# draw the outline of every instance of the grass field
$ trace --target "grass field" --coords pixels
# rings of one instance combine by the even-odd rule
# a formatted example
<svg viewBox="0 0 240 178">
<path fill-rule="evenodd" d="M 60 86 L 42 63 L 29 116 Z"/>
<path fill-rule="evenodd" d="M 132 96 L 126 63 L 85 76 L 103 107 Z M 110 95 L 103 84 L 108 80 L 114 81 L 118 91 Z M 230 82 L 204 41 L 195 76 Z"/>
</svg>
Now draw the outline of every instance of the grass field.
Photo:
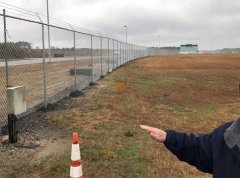
<svg viewBox="0 0 240 178">
<path fill-rule="evenodd" d="M 223 123 L 233 119 L 239 117 L 240 95 L 239 91 L 240 75 L 240 55 L 236 54 L 212 55 L 188 55 L 166 56 L 149 57 L 132 62 L 116 70 L 92 87 L 84 91 L 84 96 L 79 97 L 69 98 L 70 102 L 74 103 L 74 107 L 69 109 L 54 110 L 47 113 L 50 125 L 56 129 L 68 134 L 69 140 L 71 140 L 71 134 L 74 130 L 78 132 L 81 140 L 81 151 L 84 177 L 102 177 L 106 178 L 125 177 L 150 177 L 154 178 L 159 177 L 211 177 L 211 175 L 202 173 L 185 163 L 179 161 L 161 144 L 153 140 L 144 132 L 139 127 L 140 124 L 145 124 L 164 129 L 175 129 L 179 131 L 198 134 L 211 132 L 212 129 Z M 30 165 L 24 171 L 20 171 L 17 175 L 21 177 L 69 177 L 70 152 L 69 145 L 65 145 L 67 150 L 58 155 L 54 155 L 44 158 L 37 165 Z M 117 82 L 123 82 L 126 87 L 124 90 L 117 90 L 115 86 Z"/>
</svg>

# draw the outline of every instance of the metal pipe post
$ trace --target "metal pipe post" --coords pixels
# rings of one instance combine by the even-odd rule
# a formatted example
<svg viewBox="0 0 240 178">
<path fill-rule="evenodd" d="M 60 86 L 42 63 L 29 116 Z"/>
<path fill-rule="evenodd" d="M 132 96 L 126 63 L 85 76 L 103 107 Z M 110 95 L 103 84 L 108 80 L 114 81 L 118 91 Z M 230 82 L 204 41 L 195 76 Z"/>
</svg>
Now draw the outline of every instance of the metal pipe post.
<svg viewBox="0 0 240 178">
<path fill-rule="evenodd" d="M 132 61 L 133 58 L 132 53 L 132 45 L 130 45 L 130 60 Z"/>
<path fill-rule="evenodd" d="M 129 61 L 129 55 L 130 57 L 129 53 L 130 55 L 129 48 L 129 44 L 127 44 L 128 57 L 128 63 Z"/>
<path fill-rule="evenodd" d="M 127 49 L 128 53 L 128 63 L 130 58 L 130 57 L 129 44 L 127 44 L 127 47 L 128 51 Z"/>
<path fill-rule="evenodd" d="M 44 107 L 47 107 L 47 83 L 46 79 L 47 81 L 46 72 L 47 74 L 46 68 L 45 53 L 45 44 L 44 29 L 44 24 L 42 24 L 42 45 L 43 51 L 42 49 L 43 57 L 43 73 L 44 89 Z"/>
<path fill-rule="evenodd" d="M 9 114 L 8 117 L 8 125 L 9 141 L 11 143 L 16 143 L 17 141 L 17 135 L 18 131 L 17 126 L 17 119 L 16 115 L 12 114 Z"/>
<path fill-rule="evenodd" d="M 135 54 L 136 50 L 135 51 L 136 46 L 134 44 L 134 59 L 136 59 L 136 52 Z"/>
<path fill-rule="evenodd" d="M 118 62 L 119 59 L 118 48 L 118 41 L 116 41 L 117 43 L 117 53 L 116 51 L 117 59 L 117 68 L 119 64 L 119 60 Z"/>
<path fill-rule="evenodd" d="M 126 63 L 127 59 L 127 47 L 125 42 L 124 45 L 124 52 L 125 54 L 124 59 L 124 63 Z"/>
<path fill-rule="evenodd" d="M 122 43 L 120 41 L 120 67 L 122 64 L 122 58 L 121 60 L 122 56 L 122 45 L 121 47 Z"/>
<path fill-rule="evenodd" d="M 103 61 L 103 55 L 102 42 L 102 37 L 100 37 L 100 41 L 101 55 L 101 73 L 100 78 L 103 74 L 102 66 L 104 65 L 102 65 Z"/>
<path fill-rule="evenodd" d="M 93 38 L 91 34 L 91 62 L 92 76 L 92 82 L 94 82 L 94 78 L 93 65 L 93 42 L 92 38 Z"/>
<path fill-rule="evenodd" d="M 114 68 L 114 62 L 115 64 L 114 59 L 114 39 L 113 42 L 113 70 Z"/>
<path fill-rule="evenodd" d="M 110 60 L 109 51 L 110 53 L 109 48 L 109 37 L 108 39 L 108 72 L 110 72 L 109 65 L 110 61 L 109 60 Z"/>
<path fill-rule="evenodd" d="M 73 90 L 77 91 L 77 79 L 76 64 L 76 36 L 75 31 L 73 31 L 73 35 L 74 45 L 74 75 L 75 85 L 75 89 Z"/>
</svg>

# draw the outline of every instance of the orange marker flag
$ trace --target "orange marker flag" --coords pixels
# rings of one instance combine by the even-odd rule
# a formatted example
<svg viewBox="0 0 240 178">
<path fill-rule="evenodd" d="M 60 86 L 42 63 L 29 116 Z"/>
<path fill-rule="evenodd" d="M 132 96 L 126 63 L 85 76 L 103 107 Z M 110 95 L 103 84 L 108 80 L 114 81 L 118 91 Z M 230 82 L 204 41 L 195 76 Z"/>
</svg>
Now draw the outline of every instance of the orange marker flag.
<svg viewBox="0 0 240 178">
<path fill-rule="evenodd" d="M 116 89 L 119 90 L 124 90 L 126 88 L 124 83 L 120 82 L 119 81 L 116 85 Z"/>
</svg>

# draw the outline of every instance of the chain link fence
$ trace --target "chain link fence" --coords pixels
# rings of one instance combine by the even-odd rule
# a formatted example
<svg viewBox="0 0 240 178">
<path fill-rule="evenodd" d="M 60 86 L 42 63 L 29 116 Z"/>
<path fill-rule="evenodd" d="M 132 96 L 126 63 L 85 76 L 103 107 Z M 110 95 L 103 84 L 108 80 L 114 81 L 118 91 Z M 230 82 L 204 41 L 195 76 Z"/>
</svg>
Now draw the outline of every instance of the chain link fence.
<svg viewBox="0 0 240 178">
<path fill-rule="evenodd" d="M 0 109 L 0 129 L 7 117 L 7 107 L 6 88 L 12 86 L 26 86 L 27 90 L 27 104 L 28 112 L 43 106 L 57 102 L 67 96 L 72 92 L 81 90 L 89 86 L 90 82 L 95 82 L 108 73 L 120 66 L 134 59 L 146 56 L 148 52 L 146 47 L 138 46 L 132 44 L 128 44 L 104 35 L 97 34 L 94 32 L 67 24 L 62 24 L 51 18 L 49 26 L 46 21 L 46 17 L 35 14 L 22 15 L 25 13 L 18 14 L 11 11 L 10 12 L 3 10 L 0 14 L 0 43 Z M 50 41 L 48 41 L 48 27 L 50 35 Z"/>
</svg>

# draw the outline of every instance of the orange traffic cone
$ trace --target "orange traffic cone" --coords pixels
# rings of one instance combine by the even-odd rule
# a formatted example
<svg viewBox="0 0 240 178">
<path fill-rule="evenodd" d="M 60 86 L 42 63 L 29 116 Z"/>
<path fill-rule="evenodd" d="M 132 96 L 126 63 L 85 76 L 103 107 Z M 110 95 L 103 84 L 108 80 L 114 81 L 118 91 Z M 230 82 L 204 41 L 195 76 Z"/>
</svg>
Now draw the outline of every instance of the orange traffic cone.
<svg viewBox="0 0 240 178">
<path fill-rule="evenodd" d="M 80 149 L 78 139 L 78 134 L 74 132 L 73 135 L 72 140 L 72 144 L 71 159 L 70 176 L 70 178 L 83 178 L 82 170 L 82 166 L 80 161 L 81 159 L 80 153 Z"/>
</svg>

